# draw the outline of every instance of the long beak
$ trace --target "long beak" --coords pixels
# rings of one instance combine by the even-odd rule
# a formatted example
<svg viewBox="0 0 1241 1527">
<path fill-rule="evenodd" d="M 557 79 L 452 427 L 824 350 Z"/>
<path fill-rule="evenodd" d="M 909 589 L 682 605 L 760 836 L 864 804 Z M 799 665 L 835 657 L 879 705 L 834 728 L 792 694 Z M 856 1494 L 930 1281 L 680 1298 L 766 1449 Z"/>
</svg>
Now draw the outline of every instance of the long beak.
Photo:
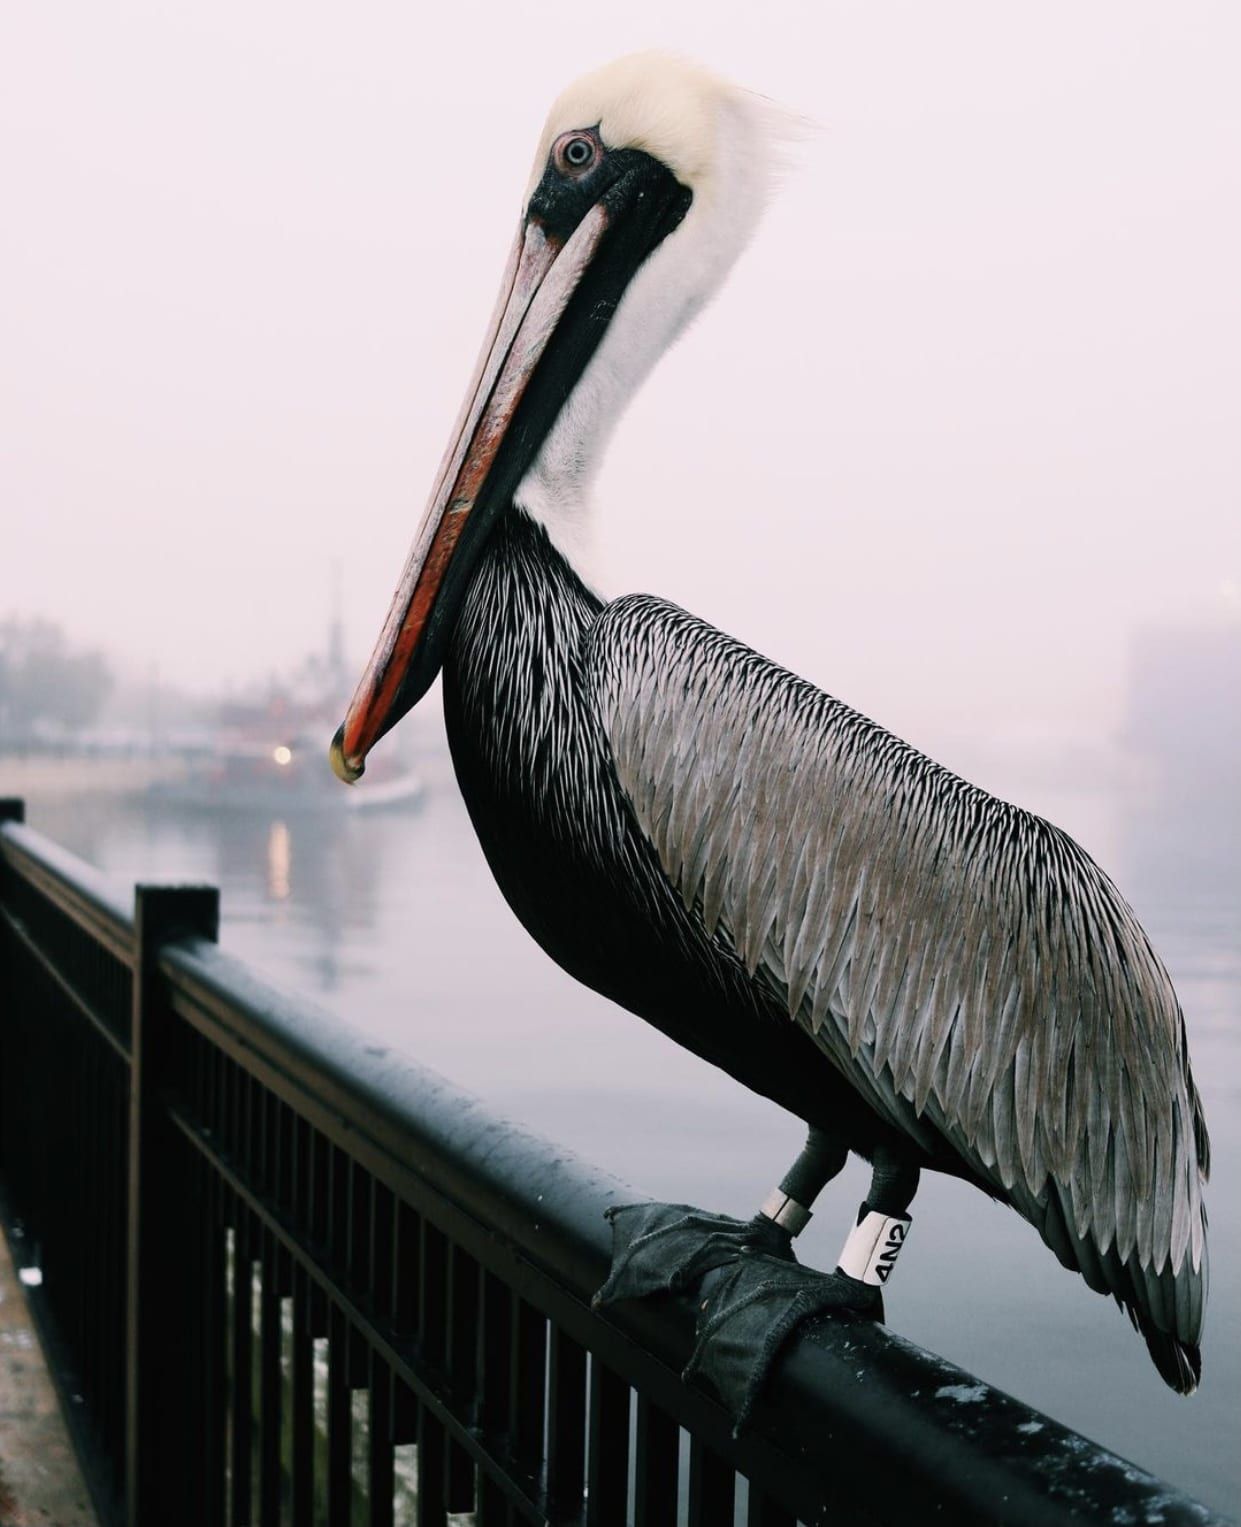
<svg viewBox="0 0 1241 1527">
<path fill-rule="evenodd" d="M 440 467 L 431 496 L 376 647 L 330 748 L 332 769 L 350 784 L 362 776 L 368 751 L 425 692 L 438 671 L 468 573 L 483 542 L 495 505 L 479 502 L 522 397 L 568 303 L 589 266 L 609 221 L 608 209 L 599 201 L 587 212 L 566 242 L 548 234 L 537 217 L 525 217 L 511 252 L 497 304 L 469 392 Z"/>
</svg>

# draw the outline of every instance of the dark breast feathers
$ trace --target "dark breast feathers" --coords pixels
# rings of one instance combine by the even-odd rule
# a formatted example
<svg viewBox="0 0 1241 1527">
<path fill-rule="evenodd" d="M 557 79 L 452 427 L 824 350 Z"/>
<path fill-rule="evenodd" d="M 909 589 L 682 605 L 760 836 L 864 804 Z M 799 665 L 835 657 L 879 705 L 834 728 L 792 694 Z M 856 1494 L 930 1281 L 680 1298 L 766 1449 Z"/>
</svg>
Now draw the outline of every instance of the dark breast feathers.
<svg viewBox="0 0 1241 1527">
<path fill-rule="evenodd" d="M 1209 1165 L 1207 1136 L 1188 1061 L 1183 1020 L 1169 977 L 1116 887 L 1080 847 L 1052 825 L 969 785 L 839 702 L 668 603 L 635 595 L 606 606 L 586 635 L 585 665 L 620 786 L 688 910 L 731 943 L 755 978 L 777 990 L 789 1013 L 875 1111 L 925 1147 L 935 1135 L 1036 1226 L 1062 1261 L 1127 1307 L 1169 1381 L 1190 1388 L 1206 1293 L 1205 1225 L 1201 1189 Z"/>
</svg>

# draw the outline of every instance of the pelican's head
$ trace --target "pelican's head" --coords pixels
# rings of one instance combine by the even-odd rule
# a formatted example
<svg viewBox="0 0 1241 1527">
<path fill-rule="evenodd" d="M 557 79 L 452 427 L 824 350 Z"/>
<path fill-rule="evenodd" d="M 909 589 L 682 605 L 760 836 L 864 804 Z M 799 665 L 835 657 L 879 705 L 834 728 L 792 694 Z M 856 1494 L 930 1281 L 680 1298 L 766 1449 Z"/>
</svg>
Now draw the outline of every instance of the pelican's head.
<svg viewBox="0 0 1241 1527">
<path fill-rule="evenodd" d="M 491 326 L 379 641 L 331 749 L 333 768 L 346 781 L 360 776 L 369 749 L 421 698 L 439 671 L 468 579 L 497 517 L 516 504 L 557 532 L 579 510 L 608 432 L 638 381 L 718 288 L 758 222 L 771 180 L 772 147 L 781 121 L 767 102 L 680 58 L 648 52 L 626 57 L 578 80 L 558 98 L 547 119 Z"/>
</svg>

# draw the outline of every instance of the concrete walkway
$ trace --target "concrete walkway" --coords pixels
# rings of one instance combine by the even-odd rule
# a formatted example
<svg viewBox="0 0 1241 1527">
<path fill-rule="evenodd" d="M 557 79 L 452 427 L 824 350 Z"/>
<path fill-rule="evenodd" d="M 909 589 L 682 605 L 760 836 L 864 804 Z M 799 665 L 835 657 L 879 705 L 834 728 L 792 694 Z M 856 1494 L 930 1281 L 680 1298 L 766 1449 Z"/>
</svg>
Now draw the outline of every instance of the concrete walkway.
<svg viewBox="0 0 1241 1527">
<path fill-rule="evenodd" d="M 22 1286 L 17 1276 L 6 1238 L 0 1230 L 0 1527 L 98 1527 L 34 1329 Z"/>
</svg>

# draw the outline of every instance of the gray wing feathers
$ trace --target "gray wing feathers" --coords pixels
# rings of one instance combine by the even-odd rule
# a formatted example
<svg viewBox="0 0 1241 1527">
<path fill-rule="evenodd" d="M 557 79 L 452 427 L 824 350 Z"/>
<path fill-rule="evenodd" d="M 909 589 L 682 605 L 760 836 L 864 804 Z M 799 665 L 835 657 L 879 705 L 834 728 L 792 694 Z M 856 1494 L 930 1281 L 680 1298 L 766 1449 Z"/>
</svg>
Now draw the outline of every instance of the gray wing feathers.
<svg viewBox="0 0 1241 1527">
<path fill-rule="evenodd" d="M 1095 863 L 1060 830 L 969 785 L 835 700 L 671 605 L 636 595 L 608 605 L 590 635 L 586 661 L 621 786 L 686 904 L 729 941 L 750 972 L 771 985 L 844 1074 L 882 1115 L 923 1145 L 936 1134 L 1038 1226 L 1052 1247 L 1092 1283 L 1148 1310 L 1160 1328 L 1196 1341 L 1204 1287 L 1205 1225 L 1200 1186 L 1209 1166 L 1206 1133 L 1189 1069 L 1182 1016 L 1171 983 L 1128 906 Z"/>
</svg>

